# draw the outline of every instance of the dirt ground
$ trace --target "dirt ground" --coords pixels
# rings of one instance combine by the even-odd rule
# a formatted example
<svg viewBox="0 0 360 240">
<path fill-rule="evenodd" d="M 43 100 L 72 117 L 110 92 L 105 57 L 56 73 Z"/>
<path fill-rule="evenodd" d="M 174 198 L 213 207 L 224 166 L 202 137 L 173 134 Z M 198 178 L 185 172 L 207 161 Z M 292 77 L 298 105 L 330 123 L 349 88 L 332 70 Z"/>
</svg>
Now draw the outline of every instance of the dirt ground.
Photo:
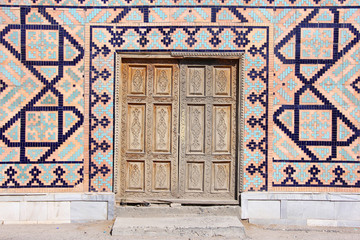
<svg viewBox="0 0 360 240">
<path fill-rule="evenodd" d="M 87 223 L 47 225 L 0 225 L 0 240 L 26 240 L 70 240 L 74 239 L 78 240 L 89 239 L 103 240 L 116 239 L 128 239 L 135 240 L 139 239 L 138 237 L 121 238 L 117 237 L 112 237 L 110 233 L 112 227 L 113 221 L 101 221 L 97 222 Z M 266 226 L 253 225 L 243 221 L 246 230 L 247 239 L 262 240 L 272 239 L 276 240 L 289 239 L 324 240 L 360 240 L 360 228 L 307 227 L 288 227 L 276 225 Z M 146 240 L 150 239 L 166 239 L 164 238 L 144 238 L 139 238 Z M 189 240 L 194 238 L 183 237 L 175 239 L 185 239 Z M 224 239 L 220 237 L 214 237 L 213 240 Z"/>
<path fill-rule="evenodd" d="M 294 239 L 319 240 L 360 240 L 360 228 L 330 227 L 310 227 L 288 226 L 273 225 L 267 226 L 263 226 L 251 224 L 245 221 L 242 221 L 247 235 L 250 239 L 259 240 L 277 240 L 290 239 Z"/>
</svg>

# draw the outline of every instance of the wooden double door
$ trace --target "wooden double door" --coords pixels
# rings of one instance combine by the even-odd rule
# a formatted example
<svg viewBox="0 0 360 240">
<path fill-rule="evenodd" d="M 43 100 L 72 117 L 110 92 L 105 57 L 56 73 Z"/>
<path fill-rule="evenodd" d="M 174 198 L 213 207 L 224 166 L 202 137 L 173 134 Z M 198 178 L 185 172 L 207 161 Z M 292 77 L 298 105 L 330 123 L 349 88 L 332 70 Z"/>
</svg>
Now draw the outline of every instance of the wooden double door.
<svg viewBox="0 0 360 240">
<path fill-rule="evenodd" d="M 120 189 L 118 196 L 122 198 L 144 200 L 179 199 L 194 200 L 232 200 L 236 199 L 237 149 L 237 104 L 238 60 L 212 60 L 136 59 L 122 59 L 121 70 L 121 115 L 121 119 Z"/>
</svg>

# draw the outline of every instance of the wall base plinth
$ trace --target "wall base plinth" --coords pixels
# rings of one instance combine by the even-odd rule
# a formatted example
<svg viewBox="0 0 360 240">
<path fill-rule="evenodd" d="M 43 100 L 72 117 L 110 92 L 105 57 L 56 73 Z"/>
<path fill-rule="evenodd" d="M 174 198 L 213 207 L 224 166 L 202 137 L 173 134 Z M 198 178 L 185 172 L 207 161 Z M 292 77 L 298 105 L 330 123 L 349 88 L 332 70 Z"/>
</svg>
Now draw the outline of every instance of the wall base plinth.
<svg viewBox="0 0 360 240">
<path fill-rule="evenodd" d="M 290 193 L 281 192 L 279 193 L 246 192 L 241 194 L 241 206 L 242 210 L 241 219 L 248 219 L 250 223 L 259 224 L 273 224 L 296 225 L 323 226 L 360 227 L 360 194 L 342 193 L 300 193 L 302 192 Z"/>
<path fill-rule="evenodd" d="M 61 223 L 84 222 L 99 220 L 112 220 L 114 217 L 115 198 L 113 193 L 42 193 L 20 194 L 0 194 L 0 223 L 7 224 L 50 224 Z"/>
</svg>

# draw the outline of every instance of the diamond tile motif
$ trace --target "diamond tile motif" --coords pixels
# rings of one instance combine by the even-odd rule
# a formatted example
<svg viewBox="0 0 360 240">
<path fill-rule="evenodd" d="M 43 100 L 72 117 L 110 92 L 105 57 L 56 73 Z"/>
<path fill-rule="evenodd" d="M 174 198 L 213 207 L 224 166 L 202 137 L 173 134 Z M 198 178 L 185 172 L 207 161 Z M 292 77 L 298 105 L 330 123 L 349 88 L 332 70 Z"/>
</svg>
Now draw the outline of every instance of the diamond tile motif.
<svg viewBox="0 0 360 240">
<path fill-rule="evenodd" d="M 300 135 L 299 140 L 304 141 L 331 141 L 331 128 L 330 128 L 332 120 L 331 121 L 332 116 L 332 112 L 328 110 L 319 111 L 317 110 L 303 110 L 298 112 L 300 112 L 299 129 Z"/>
<path fill-rule="evenodd" d="M 334 29 L 330 28 L 301 28 L 301 46 L 300 44 L 301 52 L 301 59 L 333 59 L 333 51 L 332 53 L 333 47 Z"/>
<path fill-rule="evenodd" d="M 27 30 L 26 33 L 26 41 L 28 46 L 26 53 L 26 60 L 53 61 L 57 61 L 59 56 L 58 57 L 59 46 L 58 48 L 59 40 L 58 31 L 54 30 L 46 30 L 48 31 L 40 30 Z"/>
<path fill-rule="evenodd" d="M 27 111 L 26 114 L 26 134 L 25 138 L 27 142 L 58 142 L 58 116 L 57 112 L 35 112 Z"/>
</svg>

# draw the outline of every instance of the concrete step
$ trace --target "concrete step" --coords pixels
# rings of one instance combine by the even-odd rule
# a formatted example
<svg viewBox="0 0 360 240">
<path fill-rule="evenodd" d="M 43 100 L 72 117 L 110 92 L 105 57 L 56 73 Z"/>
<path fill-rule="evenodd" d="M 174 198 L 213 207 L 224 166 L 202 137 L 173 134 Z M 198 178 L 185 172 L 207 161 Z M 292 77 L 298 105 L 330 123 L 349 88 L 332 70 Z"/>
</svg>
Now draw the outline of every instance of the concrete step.
<svg viewBox="0 0 360 240">
<path fill-rule="evenodd" d="M 112 233 L 113 237 L 121 237 L 118 239 L 200 239 L 246 239 L 244 227 L 237 216 L 204 216 L 188 216 L 166 217 L 117 217 L 113 226 Z"/>
<path fill-rule="evenodd" d="M 168 217 L 191 216 L 235 216 L 240 218 L 241 214 L 241 210 L 240 206 L 183 206 L 180 204 L 173 204 L 169 205 L 159 204 L 152 204 L 148 206 L 116 206 L 115 211 L 115 216 L 118 217 Z"/>
</svg>

